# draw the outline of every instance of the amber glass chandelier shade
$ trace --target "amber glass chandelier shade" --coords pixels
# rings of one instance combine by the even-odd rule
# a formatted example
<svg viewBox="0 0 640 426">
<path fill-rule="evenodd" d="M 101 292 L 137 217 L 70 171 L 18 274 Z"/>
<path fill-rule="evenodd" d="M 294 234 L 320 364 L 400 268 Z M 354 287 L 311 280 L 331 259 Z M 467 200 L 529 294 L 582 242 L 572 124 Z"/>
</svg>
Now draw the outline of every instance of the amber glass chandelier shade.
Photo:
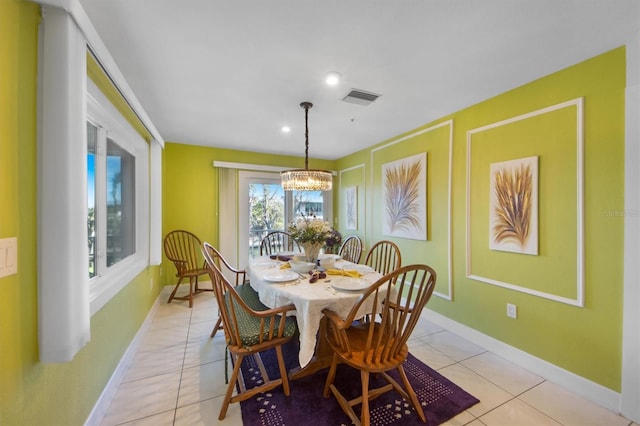
<svg viewBox="0 0 640 426">
<path fill-rule="evenodd" d="M 281 172 L 281 182 L 282 186 L 285 191 L 327 191 L 332 189 L 332 174 L 330 171 L 313 169 L 308 169 L 308 146 L 309 142 L 308 133 L 308 111 L 313 105 L 309 102 L 302 102 L 300 106 L 305 109 L 305 169 L 296 169 L 286 170 Z"/>
</svg>

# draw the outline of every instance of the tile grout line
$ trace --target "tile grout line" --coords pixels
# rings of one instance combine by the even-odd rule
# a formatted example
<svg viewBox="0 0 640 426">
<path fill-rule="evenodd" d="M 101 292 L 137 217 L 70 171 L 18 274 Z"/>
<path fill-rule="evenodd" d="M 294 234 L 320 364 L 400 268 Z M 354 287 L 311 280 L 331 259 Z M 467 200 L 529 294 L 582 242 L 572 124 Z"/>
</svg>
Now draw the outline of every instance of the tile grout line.
<svg viewBox="0 0 640 426">
<path fill-rule="evenodd" d="M 551 415 L 541 410 L 537 407 L 531 404 L 524 400 L 520 399 L 520 395 L 521 396 L 530 391 L 540 386 L 546 382 L 548 382 L 546 379 L 541 382 L 531 387 L 517 395 L 516 398 L 521 402 L 525 404 L 540 413 L 556 422 L 561 425 L 565 424 Z"/>
<path fill-rule="evenodd" d="M 461 363 L 463 362 L 485 353 L 492 353 L 486 349 L 485 351 L 458 361 L 456 363 L 481 377 L 488 382 L 501 389 L 513 397 L 495 407 L 478 417 L 471 415 L 484 424 L 487 424 L 481 421 L 481 417 L 515 400 L 517 400 L 527 405 L 544 416 L 549 418 L 561 425 L 565 425 L 563 423 L 549 414 L 519 398 L 521 396 L 548 381 L 544 379 L 540 382 L 515 395 L 508 390 L 496 383 L 488 377 L 486 377 L 482 374 L 474 369 Z M 433 349 L 438 350 L 435 346 Z"/>
<path fill-rule="evenodd" d="M 178 391 L 176 397 L 174 413 L 173 420 L 172 424 L 175 425 L 176 422 L 177 412 L 181 390 L 182 382 L 184 371 L 187 350 L 189 342 L 189 337 L 191 330 L 192 321 L 193 313 L 193 307 L 190 307 L 191 311 L 189 317 L 189 321 L 185 341 L 182 363 L 180 371 L 180 377 L 178 385 Z"/>
</svg>

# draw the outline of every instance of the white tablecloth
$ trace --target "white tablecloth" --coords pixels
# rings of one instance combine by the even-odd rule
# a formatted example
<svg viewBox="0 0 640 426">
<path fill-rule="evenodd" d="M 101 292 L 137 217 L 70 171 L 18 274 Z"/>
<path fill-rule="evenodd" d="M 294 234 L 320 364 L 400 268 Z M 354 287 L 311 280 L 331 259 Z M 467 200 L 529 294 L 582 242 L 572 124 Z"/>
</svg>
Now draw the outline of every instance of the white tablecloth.
<svg viewBox="0 0 640 426">
<path fill-rule="evenodd" d="M 271 308 L 294 304 L 296 308 L 295 312 L 300 336 L 300 345 L 299 362 L 301 367 L 306 366 L 312 359 L 315 349 L 320 322 L 323 316 L 322 310 L 329 307 L 344 319 L 363 292 L 360 291 L 335 290 L 332 285 L 349 280 L 358 280 L 349 277 L 330 275 L 311 284 L 308 278 L 301 280 L 297 283 L 293 281 L 280 283 L 267 281 L 263 278 L 268 273 L 276 271 L 283 263 L 264 256 L 251 259 L 248 268 L 251 286 L 259 293 L 260 300 L 267 306 Z M 375 282 L 381 275 L 365 265 L 357 265 L 344 261 L 338 261 L 335 266 L 337 269 L 344 268 L 345 270 L 358 269 L 363 279 L 370 283 Z M 371 311 L 370 304 L 364 303 L 361 316 Z"/>
</svg>

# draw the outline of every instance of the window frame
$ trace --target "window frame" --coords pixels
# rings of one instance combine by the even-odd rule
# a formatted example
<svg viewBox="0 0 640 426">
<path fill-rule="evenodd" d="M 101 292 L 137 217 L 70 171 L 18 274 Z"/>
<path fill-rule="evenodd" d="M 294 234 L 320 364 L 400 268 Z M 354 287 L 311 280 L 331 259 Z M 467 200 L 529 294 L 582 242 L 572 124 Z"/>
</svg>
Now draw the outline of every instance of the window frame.
<svg viewBox="0 0 640 426">
<path fill-rule="evenodd" d="M 90 79 L 87 80 L 87 115 L 86 120 L 98 128 L 98 138 L 102 137 L 111 139 L 135 158 L 135 252 L 111 266 L 97 273 L 94 277 L 89 279 L 90 312 L 92 316 L 96 312 L 149 265 L 149 229 L 150 217 L 149 213 L 150 189 L 149 167 L 150 155 L 149 145 L 133 128 Z M 106 176 L 98 178 L 96 169 L 96 198 L 100 192 L 97 182 L 106 183 Z M 96 230 L 104 228 L 106 233 L 106 226 L 99 225 L 96 218 Z M 86 267 L 88 276 L 88 263 Z"/>
<path fill-rule="evenodd" d="M 238 230 L 237 251 L 239 264 L 244 265 L 248 264 L 249 259 L 247 251 L 241 244 L 242 241 L 249 241 L 248 217 L 250 213 L 247 201 L 249 195 L 248 190 L 249 184 L 281 184 L 279 172 L 247 170 L 238 170 L 238 188 L 237 193 L 239 210 L 238 213 Z M 333 227 L 333 190 L 323 192 L 323 205 L 324 219 Z M 293 210 L 292 195 L 290 191 L 284 191 L 285 197 L 285 232 L 287 224 L 296 218 Z"/>
</svg>

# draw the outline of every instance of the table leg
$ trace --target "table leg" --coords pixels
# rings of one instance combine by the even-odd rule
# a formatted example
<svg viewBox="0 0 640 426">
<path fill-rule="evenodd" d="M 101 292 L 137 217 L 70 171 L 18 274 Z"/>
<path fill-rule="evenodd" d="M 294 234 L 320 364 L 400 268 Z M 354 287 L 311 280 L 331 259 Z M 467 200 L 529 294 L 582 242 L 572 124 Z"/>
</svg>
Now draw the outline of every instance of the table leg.
<svg viewBox="0 0 640 426">
<path fill-rule="evenodd" d="M 327 368 L 331 365 L 333 354 L 332 350 L 328 344 L 326 337 L 327 318 L 323 317 L 320 322 L 315 353 L 311 361 L 304 367 L 298 367 L 289 371 L 289 380 L 294 380 L 311 375 L 322 369 Z"/>
</svg>

